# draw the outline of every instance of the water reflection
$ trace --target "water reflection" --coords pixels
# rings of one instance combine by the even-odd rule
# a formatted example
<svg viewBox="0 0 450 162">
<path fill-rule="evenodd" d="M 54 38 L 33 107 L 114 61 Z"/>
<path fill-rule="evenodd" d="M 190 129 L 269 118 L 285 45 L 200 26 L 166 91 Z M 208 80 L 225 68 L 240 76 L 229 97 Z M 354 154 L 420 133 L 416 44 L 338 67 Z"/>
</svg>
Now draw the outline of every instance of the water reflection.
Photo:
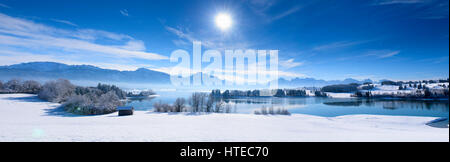
<svg viewBox="0 0 450 162">
<path fill-rule="evenodd" d="M 448 112 L 449 110 L 449 102 L 447 101 L 429 101 L 423 100 L 425 101 L 405 100 L 356 100 L 354 101 L 342 101 L 324 102 L 323 104 L 331 106 L 349 106 L 358 107 L 363 105 L 367 107 L 381 107 L 385 109 L 389 109 L 393 110 L 403 108 L 418 109 L 425 110 L 423 109 L 430 110 L 434 110 Z"/>
<path fill-rule="evenodd" d="M 262 97 L 246 97 L 248 98 L 229 99 L 221 100 L 230 105 L 235 113 L 251 113 L 263 107 L 270 107 L 288 109 L 293 114 L 306 114 L 331 117 L 332 116 L 336 116 L 356 114 L 396 115 L 416 116 L 449 117 L 449 104 L 448 100 L 444 101 L 426 101 L 397 100 L 375 99 L 358 99 L 354 98 L 350 99 L 340 99 L 312 97 L 290 98 Z M 160 102 L 172 104 L 176 99 L 175 94 L 170 97 L 162 95 L 161 96 L 150 100 L 137 100 L 129 102 L 128 105 L 133 106 L 138 110 L 151 110 L 153 107 L 153 103 Z"/>
</svg>

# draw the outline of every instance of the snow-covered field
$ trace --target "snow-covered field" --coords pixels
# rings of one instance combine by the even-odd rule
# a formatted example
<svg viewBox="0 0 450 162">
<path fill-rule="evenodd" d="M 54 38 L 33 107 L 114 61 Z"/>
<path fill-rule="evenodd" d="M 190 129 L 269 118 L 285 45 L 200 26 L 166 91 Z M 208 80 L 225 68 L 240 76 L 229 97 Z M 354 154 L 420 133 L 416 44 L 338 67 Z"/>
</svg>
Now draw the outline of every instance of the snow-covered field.
<svg viewBox="0 0 450 162">
<path fill-rule="evenodd" d="M 76 116 L 53 110 L 60 105 L 38 100 L 34 95 L 18 94 L 0 94 L 0 141 L 236 141 L 240 142 L 247 141 L 444 141 L 449 142 L 449 128 L 433 128 L 424 124 L 437 118 L 430 117 L 415 117 L 368 115 L 356 115 L 335 117 L 331 118 L 296 114 L 291 116 L 262 116 L 246 114 L 218 114 L 200 115 L 178 114 L 157 114 L 138 110 L 133 116 L 119 117 L 115 114 L 96 116 Z"/>
</svg>

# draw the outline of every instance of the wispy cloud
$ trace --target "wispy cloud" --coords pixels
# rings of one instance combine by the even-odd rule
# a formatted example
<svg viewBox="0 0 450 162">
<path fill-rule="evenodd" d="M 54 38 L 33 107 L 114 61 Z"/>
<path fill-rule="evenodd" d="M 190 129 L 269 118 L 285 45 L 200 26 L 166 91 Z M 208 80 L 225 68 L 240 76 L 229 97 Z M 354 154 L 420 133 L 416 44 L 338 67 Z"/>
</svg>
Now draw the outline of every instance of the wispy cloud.
<svg viewBox="0 0 450 162">
<path fill-rule="evenodd" d="M 301 7 L 299 6 L 295 6 L 277 15 L 273 16 L 270 20 L 271 21 L 275 21 L 281 19 L 297 12 L 301 10 Z"/>
<path fill-rule="evenodd" d="M 323 45 L 320 45 L 313 48 L 312 51 L 322 51 L 334 49 L 341 48 L 349 47 L 362 44 L 367 42 L 369 41 L 338 41 L 340 42 L 335 42 Z"/>
<path fill-rule="evenodd" d="M 12 8 L 10 6 L 0 3 L 0 7 L 7 8 Z"/>
<path fill-rule="evenodd" d="M 280 66 L 286 69 L 292 69 L 290 68 L 298 67 L 304 65 L 304 62 L 295 62 L 295 60 L 293 59 L 288 59 L 290 60 L 280 61 L 279 64 Z"/>
<path fill-rule="evenodd" d="M 65 20 L 54 19 L 50 19 L 53 21 L 64 24 L 76 27 L 78 27 L 78 25 L 69 21 Z"/>
<path fill-rule="evenodd" d="M 417 62 L 426 62 L 436 64 L 444 63 L 448 63 L 449 61 L 449 56 L 445 56 L 441 57 L 433 58 L 422 59 L 424 60 L 420 60 Z"/>
<path fill-rule="evenodd" d="M 296 13 L 302 9 L 302 7 L 298 5 L 287 8 L 283 11 L 279 13 L 273 13 L 270 9 L 278 3 L 277 1 L 267 0 L 248 0 L 248 4 L 252 10 L 255 14 L 261 16 L 268 23 L 284 18 L 295 13 Z"/>
<path fill-rule="evenodd" d="M 235 39 L 231 38 L 225 39 L 219 38 L 212 35 L 207 34 L 207 36 L 198 36 L 187 28 L 179 27 L 176 28 L 168 26 L 164 26 L 167 31 L 177 36 L 177 39 L 173 40 L 172 42 L 176 45 L 180 47 L 184 47 L 191 46 L 193 41 L 200 41 L 204 47 L 211 49 L 222 50 L 222 51 L 228 49 L 248 49 L 251 45 L 246 41 L 242 39 Z"/>
<path fill-rule="evenodd" d="M 58 53 L 65 56 L 67 59 L 70 55 L 75 60 L 92 60 L 101 63 L 105 59 L 92 59 L 96 56 L 102 58 L 107 57 L 111 58 L 130 59 L 157 60 L 161 60 L 168 59 L 168 57 L 154 53 L 146 52 L 145 46 L 143 42 L 135 39 L 130 36 L 122 34 L 117 34 L 105 31 L 90 29 L 68 30 L 66 29 L 56 28 L 24 19 L 13 17 L 0 13 L 0 49 L 4 51 L 6 49 L 11 51 L 35 53 L 37 54 L 46 52 L 47 55 L 55 56 L 56 55 L 51 53 Z M 104 40 L 108 40 L 107 42 L 114 42 L 110 44 L 100 43 L 101 42 L 105 42 Z M 76 55 L 73 53 L 79 53 Z"/>
<path fill-rule="evenodd" d="M 449 1 L 447 0 L 378 0 L 374 1 L 373 5 L 379 6 L 400 5 L 401 5 L 409 7 L 413 7 L 417 9 L 415 12 L 410 14 L 412 16 L 419 19 L 441 19 L 448 18 L 449 14 Z"/>
<path fill-rule="evenodd" d="M 371 51 L 364 55 L 365 56 L 373 56 L 377 58 L 383 59 L 392 57 L 400 54 L 400 51 L 383 50 L 374 50 L 376 51 Z"/>
<path fill-rule="evenodd" d="M 179 39 L 173 41 L 175 45 L 180 46 L 192 45 L 192 42 L 197 41 L 201 41 L 203 46 L 210 48 L 212 48 L 215 46 L 214 43 L 211 42 L 205 39 L 201 40 L 194 37 L 194 34 L 189 31 L 188 29 L 184 29 L 180 27 L 176 28 L 168 26 L 165 26 L 165 29 L 171 33 L 176 35 Z"/>
<path fill-rule="evenodd" d="M 127 16 L 128 18 L 129 14 L 129 13 L 127 9 L 122 9 L 124 10 L 120 10 L 120 12 L 123 16 Z"/>
<path fill-rule="evenodd" d="M 384 5 L 401 4 L 412 4 L 425 3 L 431 1 L 429 0 L 378 0 L 373 4 L 380 5 Z"/>
</svg>

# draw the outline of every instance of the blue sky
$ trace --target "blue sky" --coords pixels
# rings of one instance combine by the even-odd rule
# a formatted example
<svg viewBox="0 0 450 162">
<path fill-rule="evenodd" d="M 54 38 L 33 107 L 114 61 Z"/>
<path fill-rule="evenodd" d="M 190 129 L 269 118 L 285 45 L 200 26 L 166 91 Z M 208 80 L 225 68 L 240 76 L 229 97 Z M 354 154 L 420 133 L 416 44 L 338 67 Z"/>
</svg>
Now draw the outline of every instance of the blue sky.
<svg viewBox="0 0 450 162">
<path fill-rule="evenodd" d="M 369 78 L 376 80 L 382 79 L 409 80 L 447 78 L 449 74 L 449 11 L 448 0 L 366 0 L 362 1 L 336 0 L 314 0 L 308 1 L 286 0 L 276 1 L 266 0 L 218 1 L 196 0 L 168 0 L 160 1 L 66 0 L 62 1 L 50 0 L 0 0 L 0 66 L 33 61 L 52 61 L 70 64 L 88 64 L 110 69 L 133 70 L 142 67 L 162 71 L 166 71 L 175 64 L 169 62 L 168 58 L 171 52 L 178 49 L 192 50 L 192 40 L 202 41 L 204 49 L 279 49 L 280 76 L 285 78 L 302 77 L 310 77 L 329 80 L 350 78 L 361 79 Z M 214 19 L 218 13 L 229 13 L 233 20 L 233 26 L 225 33 L 215 26 Z"/>
</svg>

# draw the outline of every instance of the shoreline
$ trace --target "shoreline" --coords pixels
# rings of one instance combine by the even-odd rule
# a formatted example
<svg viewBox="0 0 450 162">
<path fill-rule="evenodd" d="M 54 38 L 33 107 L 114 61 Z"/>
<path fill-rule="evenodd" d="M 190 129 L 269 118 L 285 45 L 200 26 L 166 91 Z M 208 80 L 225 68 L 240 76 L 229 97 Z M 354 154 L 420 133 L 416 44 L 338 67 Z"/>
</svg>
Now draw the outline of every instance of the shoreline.
<svg viewBox="0 0 450 162">
<path fill-rule="evenodd" d="M 366 142 L 379 141 L 387 142 L 392 141 L 401 141 L 405 142 L 418 141 L 449 141 L 449 128 L 435 128 L 426 124 L 439 118 L 436 117 L 391 116 L 385 115 L 349 115 L 334 117 L 322 117 L 309 115 L 295 114 L 288 116 L 277 115 L 273 116 L 246 114 L 208 114 L 204 115 L 192 114 L 153 113 L 146 111 L 135 111 L 134 116 L 118 117 L 116 113 L 104 115 L 88 116 L 79 116 L 57 111 L 58 104 L 41 101 L 35 95 L 23 94 L 0 94 L 0 140 L 5 142 L 12 141 L 71 141 L 78 142 L 93 141 L 97 142 L 118 141 L 155 141 L 171 142 L 175 141 L 198 142 L 208 141 L 239 142 L 287 142 L 362 141 Z"/>
</svg>

